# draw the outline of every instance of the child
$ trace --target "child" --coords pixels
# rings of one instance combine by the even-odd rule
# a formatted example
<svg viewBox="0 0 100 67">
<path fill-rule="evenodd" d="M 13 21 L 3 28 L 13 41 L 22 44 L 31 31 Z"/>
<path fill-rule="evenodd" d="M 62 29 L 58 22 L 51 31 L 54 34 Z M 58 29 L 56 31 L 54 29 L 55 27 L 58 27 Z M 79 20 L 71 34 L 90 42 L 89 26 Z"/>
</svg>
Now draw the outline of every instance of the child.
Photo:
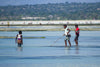
<svg viewBox="0 0 100 67">
<path fill-rule="evenodd" d="M 76 34 L 75 39 L 76 46 L 78 46 L 78 44 L 79 32 L 80 28 L 79 30 L 78 25 L 75 25 L 76 30 L 75 31 L 75 36 Z"/>
<path fill-rule="evenodd" d="M 66 36 L 65 41 L 65 47 L 67 47 L 67 39 L 71 48 L 70 38 L 72 36 L 68 33 L 70 33 L 70 29 L 66 26 L 68 25 L 64 25 L 65 33 L 64 35 Z"/>
<path fill-rule="evenodd" d="M 23 43 L 22 31 L 19 31 L 19 34 L 16 35 L 16 40 L 14 41 L 18 44 L 18 48 L 19 46 L 20 48 Z"/>
</svg>

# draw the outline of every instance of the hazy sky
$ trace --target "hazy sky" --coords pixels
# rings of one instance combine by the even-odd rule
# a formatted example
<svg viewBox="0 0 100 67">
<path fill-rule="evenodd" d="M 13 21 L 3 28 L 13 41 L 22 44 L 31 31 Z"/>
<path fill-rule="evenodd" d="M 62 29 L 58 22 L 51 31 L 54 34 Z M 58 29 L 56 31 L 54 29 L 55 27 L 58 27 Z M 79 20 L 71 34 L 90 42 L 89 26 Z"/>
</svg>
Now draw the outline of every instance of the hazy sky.
<svg viewBox="0 0 100 67">
<path fill-rule="evenodd" d="M 4 6 L 7 5 L 19 5 L 30 4 L 34 4 L 32 5 L 37 4 L 41 4 L 54 3 L 59 3 L 72 2 L 90 2 L 88 3 L 95 2 L 100 2 L 100 0 L 0 0 L 0 5 Z"/>
</svg>

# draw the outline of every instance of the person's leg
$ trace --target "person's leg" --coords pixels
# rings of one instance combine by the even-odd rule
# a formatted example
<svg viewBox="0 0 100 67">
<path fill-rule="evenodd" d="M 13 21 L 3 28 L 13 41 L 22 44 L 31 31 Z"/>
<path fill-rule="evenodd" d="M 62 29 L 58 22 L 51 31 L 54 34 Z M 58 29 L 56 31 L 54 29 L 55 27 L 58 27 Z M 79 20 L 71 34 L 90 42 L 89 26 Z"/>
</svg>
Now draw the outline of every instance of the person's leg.
<svg viewBox="0 0 100 67">
<path fill-rule="evenodd" d="M 78 46 L 78 40 L 75 40 L 76 46 Z"/>
<path fill-rule="evenodd" d="M 68 41 L 71 48 L 71 43 L 69 39 Z"/>
<path fill-rule="evenodd" d="M 21 44 L 19 42 L 18 47 L 21 47 Z"/>
<path fill-rule="evenodd" d="M 18 49 L 16 50 L 21 51 L 23 50 L 21 44 L 18 44 Z"/>
<path fill-rule="evenodd" d="M 78 36 L 76 36 L 75 39 L 76 46 L 78 46 Z"/>
<path fill-rule="evenodd" d="M 65 47 L 67 47 L 67 41 L 65 39 Z"/>
</svg>

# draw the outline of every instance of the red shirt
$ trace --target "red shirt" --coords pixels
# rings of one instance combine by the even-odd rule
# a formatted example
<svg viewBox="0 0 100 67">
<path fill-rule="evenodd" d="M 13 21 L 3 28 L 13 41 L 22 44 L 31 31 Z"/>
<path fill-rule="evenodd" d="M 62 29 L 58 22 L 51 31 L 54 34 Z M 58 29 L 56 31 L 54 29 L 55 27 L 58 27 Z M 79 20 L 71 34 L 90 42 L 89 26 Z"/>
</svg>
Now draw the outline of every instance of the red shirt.
<svg viewBox="0 0 100 67">
<path fill-rule="evenodd" d="M 76 30 L 76 35 L 79 35 L 79 28 L 76 28 L 75 32 Z"/>
</svg>

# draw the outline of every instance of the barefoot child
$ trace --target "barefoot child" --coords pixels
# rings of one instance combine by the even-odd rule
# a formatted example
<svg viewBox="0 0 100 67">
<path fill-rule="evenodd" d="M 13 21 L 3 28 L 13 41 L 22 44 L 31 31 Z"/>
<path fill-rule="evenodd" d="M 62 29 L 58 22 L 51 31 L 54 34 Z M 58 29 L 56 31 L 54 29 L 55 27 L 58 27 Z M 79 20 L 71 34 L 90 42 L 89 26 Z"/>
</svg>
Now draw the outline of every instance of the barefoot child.
<svg viewBox="0 0 100 67">
<path fill-rule="evenodd" d="M 75 31 L 75 36 L 76 34 L 75 39 L 76 46 L 78 46 L 78 44 L 79 32 L 80 28 L 79 30 L 78 25 L 75 25 L 76 30 Z"/>
<path fill-rule="evenodd" d="M 18 44 L 18 48 L 19 46 L 20 48 L 23 43 L 22 32 L 23 31 L 19 31 L 19 34 L 16 35 L 16 40 L 14 41 Z"/>
<path fill-rule="evenodd" d="M 64 35 L 66 36 L 65 41 L 65 47 L 67 47 L 67 39 L 69 44 L 71 47 L 70 39 L 71 35 L 68 33 L 70 33 L 70 29 L 66 26 L 68 25 L 64 25 L 65 33 Z"/>
</svg>

